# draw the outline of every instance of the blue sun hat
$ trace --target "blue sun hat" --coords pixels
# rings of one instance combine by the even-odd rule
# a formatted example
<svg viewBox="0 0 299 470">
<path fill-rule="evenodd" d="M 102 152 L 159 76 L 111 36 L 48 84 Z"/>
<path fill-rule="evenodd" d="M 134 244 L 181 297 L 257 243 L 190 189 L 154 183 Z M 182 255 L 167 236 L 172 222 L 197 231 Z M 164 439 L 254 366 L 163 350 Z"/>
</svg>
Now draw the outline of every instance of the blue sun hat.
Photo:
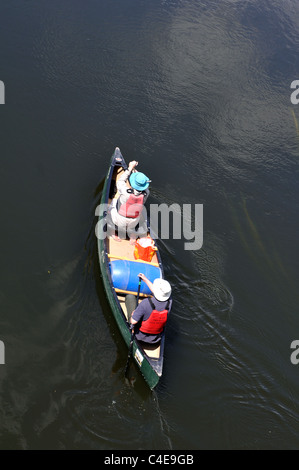
<svg viewBox="0 0 299 470">
<path fill-rule="evenodd" d="M 147 189 L 151 180 L 149 180 L 147 176 L 144 174 L 140 172 L 136 172 L 132 173 L 129 179 L 130 184 L 134 190 L 143 191 Z"/>
</svg>

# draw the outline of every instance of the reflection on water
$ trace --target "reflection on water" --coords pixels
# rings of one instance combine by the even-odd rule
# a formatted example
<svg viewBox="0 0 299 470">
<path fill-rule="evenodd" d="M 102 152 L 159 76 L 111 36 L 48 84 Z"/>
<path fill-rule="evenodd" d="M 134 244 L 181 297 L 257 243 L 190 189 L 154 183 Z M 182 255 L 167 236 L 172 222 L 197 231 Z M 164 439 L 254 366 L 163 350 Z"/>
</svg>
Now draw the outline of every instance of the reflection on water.
<svg viewBox="0 0 299 470">
<path fill-rule="evenodd" d="M 294 277 L 290 271 L 288 271 L 279 253 L 271 240 L 267 240 L 263 241 L 261 235 L 248 210 L 245 198 L 243 196 L 242 203 L 242 211 L 238 216 L 237 209 L 228 200 L 232 221 L 242 244 L 250 258 L 267 281 L 272 287 L 276 286 L 278 295 L 280 293 L 284 283 L 296 292 L 294 281 Z"/>
</svg>

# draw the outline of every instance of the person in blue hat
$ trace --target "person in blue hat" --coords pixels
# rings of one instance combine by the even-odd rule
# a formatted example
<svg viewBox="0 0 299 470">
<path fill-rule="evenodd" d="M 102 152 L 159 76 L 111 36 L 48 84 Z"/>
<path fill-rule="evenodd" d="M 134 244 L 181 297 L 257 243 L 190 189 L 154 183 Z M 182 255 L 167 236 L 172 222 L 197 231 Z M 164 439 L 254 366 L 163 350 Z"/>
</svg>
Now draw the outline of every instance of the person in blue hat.
<svg viewBox="0 0 299 470">
<path fill-rule="evenodd" d="M 138 163 L 137 161 L 131 161 L 128 166 L 128 168 L 119 178 L 117 182 L 118 199 L 113 199 L 112 206 L 110 212 L 110 216 L 113 223 L 117 228 L 118 234 L 112 232 L 111 236 L 117 241 L 121 241 L 128 234 L 131 244 L 135 243 L 137 236 L 146 236 L 147 232 L 146 211 L 144 205 L 149 195 L 149 183 L 151 182 L 145 174 L 136 170 Z M 136 230 L 138 224 L 138 234 Z"/>
</svg>

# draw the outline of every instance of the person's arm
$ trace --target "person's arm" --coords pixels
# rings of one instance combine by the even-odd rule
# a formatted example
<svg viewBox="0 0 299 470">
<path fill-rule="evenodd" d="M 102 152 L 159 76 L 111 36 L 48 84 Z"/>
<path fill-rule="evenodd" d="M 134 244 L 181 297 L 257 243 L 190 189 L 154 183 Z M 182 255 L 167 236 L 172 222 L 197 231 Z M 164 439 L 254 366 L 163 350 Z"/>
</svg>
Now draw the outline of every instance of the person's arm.
<svg viewBox="0 0 299 470">
<path fill-rule="evenodd" d="M 117 190 L 121 193 L 125 193 L 127 189 L 127 185 L 126 183 L 128 179 L 132 172 L 138 164 L 138 162 L 136 161 L 131 161 L 128 166 L 128 169 L 124 171 L 124 172 L 119 178 L 117 182 Z"/>
<path fill-rule="evenodd" d="M 138 276 L 144 281 L 151 291 L 153 294 L 153 286 L 152 282 L 147 279 L 147 278 L 143 273 L 139 273 Z"/>
<path fill-rule="evenodd" d="M 144 304 L 145 298 L 141 303 L 137 305 L 136 309 L 132 312 L 130 320 L 131 325 L 135 325 L 142 320 L 144 313 Z M 133 317 L 135 314 L 135 320 Z"/>
</svg>

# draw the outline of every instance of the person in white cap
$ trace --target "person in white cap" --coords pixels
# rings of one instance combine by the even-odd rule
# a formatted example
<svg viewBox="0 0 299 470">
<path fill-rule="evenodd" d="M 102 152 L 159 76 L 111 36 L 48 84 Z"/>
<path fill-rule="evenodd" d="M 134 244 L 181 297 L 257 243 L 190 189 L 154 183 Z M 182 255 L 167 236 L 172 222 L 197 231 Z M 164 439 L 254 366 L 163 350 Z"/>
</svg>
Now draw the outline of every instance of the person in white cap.
<svg viewBox="0 0 299 470">
<path fill-rule="evenodd" d="M 157 344 L 161 340 L 161 336 L 165 327 L 172 304 L 171 294 L 172 290 L 170 284 L 167 280 L 160 278 L 155 279 L 152 283 L 142 272 L 138 276 L 145 282 L 153 294 L 153 298 L 149 297 L 143 300 L 139 304 L 130 316 L 129 320 L 133 328 L 136 329 L 135 337 L 140 341 L 152 344 Z M 126 303 L 128 305 L 127 300 Z"/>
<path fill-rule="evenodd" d="M 146 213 L 144 205 L 149 195 L 149 183 L 151 182 L 146 175 L 136 170 L 138 163 L 137 161 L 131 161 L 127 168 L 117 181 L 117 190 L 119 194 L 119 198 L 117 200 L 113 200 L 112 206 L 108 212 L 108 214 L 115 227 L 118 232 L 118 236 L 113 229 L 111 235 L 115 240 L 119 241 L 129 235 L 131 244 L 134 244 L 138 235 L 145 236 L 147 232 Z M 137 235 L 136 228 L 139 223 L 138 233 Z M 127 183 L 129 183 L 129 188 Z"/>
</svg>

